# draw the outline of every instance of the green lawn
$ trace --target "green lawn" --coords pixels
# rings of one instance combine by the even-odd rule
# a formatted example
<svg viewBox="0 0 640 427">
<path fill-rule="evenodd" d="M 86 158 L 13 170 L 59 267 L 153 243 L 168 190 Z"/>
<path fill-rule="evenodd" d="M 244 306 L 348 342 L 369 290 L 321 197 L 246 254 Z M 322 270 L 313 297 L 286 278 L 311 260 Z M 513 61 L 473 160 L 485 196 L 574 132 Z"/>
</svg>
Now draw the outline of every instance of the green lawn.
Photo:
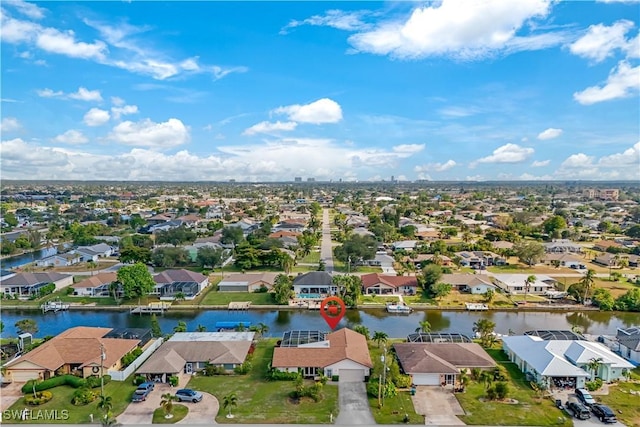
<svg viewBox="0 0 640 427">
<path fill-rule="evenodd" d="M 292 403 L 287 396 L 295 387 L 293 381 L 266 381 L 265 377 L 276 340 L 262 340 L 258 345 L 252 357 L 253 369 L 249 374 L 244 376 L 216 376 L 212 377 L 196 376 L 190 380 L 188 387 L 213 394 L 221 403 L 225 395 L 234 392 L 238 399 L 238 406 L 232 409 L 234 418 L 225 418 L 226 412 L 222 407 L 216 419 L 217 423 L 298 424 L 322 424 L 329 423 L 330 414 L 336 417 L 338 413 L 338 386 L 329 384 L 324 387 L 322 400 L 318 403 L 306 399 L 297 404 Z"/>
<path fill-rule="evenodd" d="M 231 302 L 250 302 L 255 305 L 270 305 L 275 304 L 271 293 L 232 292 L 224 292 L 212 291 L 205 296 L 200 303 L 202 305 L 227 305 Z"/>
<path fill-rule="evenodd" d="M 348 272 L 357 273 L 381 273 L 382 271 L 381 267 L 364 266 L 359 266 L 348 269 L 346 263 L 345 263 L 334 258 L 334 271 L 346 273 Z"/>
<path fill-rule="evenodd" d="M 318 251 L 312 251 L 307 255 L 303 258 L 298 261 L 300 263 L 309 263 L 318 264 L 320 260 L 320 252 Z"/>
<path fill-rule="evenodd" d="M 628 426 L 640 427 L 640 396 L 637 394 L 630 394 L 631 389 L 640 394 L 640 383 L 622 382 L 618 384 L 609 386 L 609 395 L 595 395 L 596 399 L 602 402 L 613 409 L 619 421 Z"/>
<path fill-rule="evenodd" d="M 188 413 L 188 409 L 185 405 L 179 404 L 174 404 L 172 412 L 173 417 L 169 418 L 165 418 L 166 413 L 163 408 L 159 408 L 154 411 L 152 421 L 153 424 L 172 424 L 176 423 L 184 418 Z"/>
<path fill-rule="evenodd" d="M 459 417 L 468 425 L 524 425 L 547 426 L 555 425 L 572 426 L 571 418 L 555 407 L 551 399 L 537 398 L 523 374 L 514 363 L 508 362 L 502 350 L 492 349 L 487 351 L 495 360 L 506 368 L 510 376 L 509 385 L 510 391 L 507 397 L 518 400 L 518 404 L 510 404 L 498 402 L 484 402 L 479 400 L 486 395 L 484 384 L 472 381 L 466 389 L 465 393 L 456 394 L 457 398 L 467 415 Z"/>
<path fill-rule="evenodd" d="M 49 424 L 53 423 L 60 424 L 82 424 L 90 422 L 90 414 L 93 414 L 95 421 L 100 417 L 100 412 L 97 407 L 98 400 L 84 406 L 74 406 L 71 402 L 73 393 L 76 389 L 69 386 L 60 386 L 49 390 L 53 393 L 53 399 L 44 404 L 37 406 L 29 407 L 34 414 L 38 410 L 55 410 L 61 415 L 66 410 L 68 414 L 68 418 L 64 419 L 38 420 L 34 419 L 21 421 L 19 416 L 12 416 L 27 407 L 24 402 L 24 398 L 20 399 L 13 405 L 9 409 L 10 420 L 4 417 L 7 413 L 3 413 L 3 421 L 12 423 Z M 130 402 L 132 394 L 136 387 L 132 384 L 132 379 L 128 378 L 127 380 L 122 382 L 112 381 L 105 385 L 105 395 L 112 397 L 113 408 L 112 413 L 113 417 L 116 417 L 124 411 Z M 98 388 L 93 390 L 99 393 L 100 389 Z M 61 416 L 58 418 L 65 418 Z"/>
</svg>

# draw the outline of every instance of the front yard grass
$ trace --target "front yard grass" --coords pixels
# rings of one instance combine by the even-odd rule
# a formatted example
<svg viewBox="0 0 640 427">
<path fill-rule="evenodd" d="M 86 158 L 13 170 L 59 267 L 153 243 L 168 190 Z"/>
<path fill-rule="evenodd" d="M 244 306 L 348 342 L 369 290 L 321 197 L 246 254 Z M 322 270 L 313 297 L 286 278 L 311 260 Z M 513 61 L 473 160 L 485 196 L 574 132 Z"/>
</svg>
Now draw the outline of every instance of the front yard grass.
<svg viewBox="0 0 640 427">
<path fill-rule="evenodd" d="M 457 398 L 467 415 L 459 416 L 467 425 L 499 425 L 572 426 L 572 420 L 556 407 L 550 399 L 538 398 L 526 380 L 524 375 L 514 363 L 508 361 L 501 349 L 491 349 L 487 352 L 500 364 L 506 368 L 509 374 L 509 389 L 508 398 L 516 399 L 518 403 L 512 404 L 495 401 L 480 401 L 486 394 L 484 384 L 480 382 L 471 381 L 465 392 L 456 394 Z"/>
<path fill-rule="evenodd" d="M 221 408 L 216 420 L 219 423 L 292 424 L 325 424 L 330 422 L 330 414 L 336 417 L 338 413 L 338 385 L 327 384 L 324 388 L 322 401 L 316 402 L 305 399 L 296 405 L 289 400 L 289 393 L 295 389 L 294 381 L 267 381 L 265 376 L 272 358 L 274 346 L 277 340 L 271 339 L 259 342 L 253 355 L 252 361 L 253 367 L 249 374 L 242 376 L 238 375 L 206 377 L 202 376 L 195 376 L 189 382 L 188 387 L 213 394 L 222 403 L 224 396 L 232 392 L 236 393 L 238 404 L 232 411 L 234 418 L 226 418 L 226 411 Z"/>
<path fill-rule="evenodd" d="M 207 293 L 200 303 L 200 305 L 227 305 L 231 302 L 250 302 L 254 305 L 272 305 L 276 304 L 271 293 L 234 292 L 224 292 L 212 291 Z"/>
<path fill-rule="evenodd" d="M 154 411 L 152 421 L 153 424 L 172 424 L 176 423 L 180 421 L 187 415 L 189 410 L 187 406 L 180 404 L 173 404 L 173 412 L 172 410 L 173 417 L 169 418 L 164 417 L 166 414 L 164 408 L 159 408 Z"/>
<path fill-rule="evenodd" d="M 320 252 L 319 250 L 315 250 L 313 251 L 312 251 L 302 259 L 298 260 L 298 263 L 303 263 L 308 264 L 306 263 L 313 264 L 318 264 L 320 260 Z"/>
<path fill-rule="evenodd" d="M 630 290 L 635 288 L 636 286 L 632 283 L 625 280 L 617 281 L 613 281 L 601 278 L 595 278 L 594 285 L 593 289 L 601 288 L 608 289 L 611 293 L 614 298 L 616 298 L 624 294 Z M 561 283 L 565 286 L 565 291 L 570 286 L 575 283 L 576 283 L 582 279 L 579 277 L 557 277 L 556 280 Z"/>
<path fill-rule="evenodd" d="M 640 427 L 640 383 L 625 382 L 621 382 L 617 384 L 609 386 L 609 395 L 599 395 L 595 396 L 597 400 L 612 408 L 615 413 L 618 420 L 628 426 Z M 638 394 L 631 394 L 631 390 L 637 393 Z"/>
<path fill-rule="evenodd" d="M 90 414 L 93 414 L 94 420 L 98 422 L 102 412 L 97 407 L 99 399 L 87 405 L 81 406 L 76 406 L 72 404 L 72 400 L 73 394 L 76 389 L 66 386 L 59 386 L 49 390 L 53 393 L 53 398 L 47 403 L 37 406 L 29 406 L 25 404 L 24 397 L 20 399 L 9 408 L 9 412 L 3 412 L 3 422 L 8 423 L 33 424 L 84 424 L 90 422 Z M 111 411 L 114 418 L 121 414 L 129 404 L 135 388 L 131 377 L 122 382 L 116 381 L 112 381 L 105 385 L 105 395 L 111 396 L 113 407 Z M 32 409 L 32 414 L 36 414 L 38 410 L 57 411 L 58 419 L 33 419 L 21 420 L 19 415 L 14 415 L 20 413 L 25 408 Z M 68 418 L 62 417 L 63 411 L 67 411 Z M 92 390 L 98 393 L 101 392 L 99 388 Z M 8 414 L 11 418 L 4 418 Z"/>
</svg>

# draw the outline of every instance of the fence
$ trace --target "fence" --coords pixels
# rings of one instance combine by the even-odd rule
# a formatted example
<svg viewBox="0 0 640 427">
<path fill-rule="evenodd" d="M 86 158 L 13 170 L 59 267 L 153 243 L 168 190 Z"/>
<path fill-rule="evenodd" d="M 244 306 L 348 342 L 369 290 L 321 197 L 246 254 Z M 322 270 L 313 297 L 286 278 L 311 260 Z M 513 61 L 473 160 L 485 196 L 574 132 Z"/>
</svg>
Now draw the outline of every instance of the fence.
<svg viewBox="0 0 640 427">
<path fill-rule="evenodd" d="M 115 371 L 109 370 L 108 373 L 113 381 L 124 381 L 140 367 L 146 360 L 163 342 L 163 338 L 157 338 L 155 342 L 154 342 L 137 358 L 128 366 L 123 370 L 119 371 Z"/>
</svg>

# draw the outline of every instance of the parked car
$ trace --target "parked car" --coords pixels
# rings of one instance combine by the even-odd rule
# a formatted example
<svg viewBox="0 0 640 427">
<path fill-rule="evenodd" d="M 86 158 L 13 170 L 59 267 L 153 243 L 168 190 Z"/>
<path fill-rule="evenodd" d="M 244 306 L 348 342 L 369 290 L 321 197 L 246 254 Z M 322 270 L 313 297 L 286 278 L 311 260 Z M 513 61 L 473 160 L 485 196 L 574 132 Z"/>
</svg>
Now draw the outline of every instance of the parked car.
<svg viewBox="0 0 640 427">
<path fill-rule="evenodd" d="M 180 401 L 190 401 L 194 403 L 199 402 L 203 399 L 203 393 L 190 389 L 181 389 L 176 391 L 175 397 Z"/>
<path fill-rule="evenodd" d="M 566 407 L 569 412 L 573 414 L 574 417 L 583 420 L 591 418 L 591 414 L 588 408 L 584 405 L 577 399 L 571 396 L 566 403 Z"/>
<path fill-rule="evenodd" d="M 147 397 L 154 388 L 154 384 L 150 382 L 147 382 L 140 384 L 136 390 L 135 390 L 132 398 L 132 402 L 138 402 L 145 401 Z"/>
<path fill-rule="evenodd" d="M 601 404 L 593 404 L 591 407 L 593 414 L 601 421 L 605 423 L 616 423 L 617 421 L 616 417 L 614 413 L 608 406 Z"/>
<path fill-rule="evenodd" d="M 594 404 L 596 403 L 596 401 L 586 389 L 577 389 L 576 388 L 575 393 L 578 399 L 585 405 L 589 407 Z"/>
</svg>

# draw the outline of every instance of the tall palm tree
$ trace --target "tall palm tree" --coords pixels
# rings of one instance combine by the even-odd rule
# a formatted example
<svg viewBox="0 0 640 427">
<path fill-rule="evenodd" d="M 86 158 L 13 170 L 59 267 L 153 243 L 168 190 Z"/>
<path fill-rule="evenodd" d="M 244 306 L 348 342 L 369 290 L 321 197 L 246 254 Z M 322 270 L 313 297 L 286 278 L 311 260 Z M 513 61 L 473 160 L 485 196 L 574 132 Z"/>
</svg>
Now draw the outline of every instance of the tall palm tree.
<svg viewBox="0 0 640 427">
<path fill-rule="evenodd" d="M 227 418 L 233 418 L 231 411 L 233 407 L 237 407 L 238 401 L 237 395 L 233 392 L 231 392 L 223 397 L 223 408 L 228 410 Z"/>
<path fill-rule="evenodd" d="M 92 260 L 87 262 L 87 266 L 89 269 L 91 273 L 91 277 L 92 275 L 93 277 L 94 271 L 97 267 L 97 263 L 94 261 Z"/>
<path fill-rule="evenodd" d="M 388 335 L 384 332 L 380 331 L 375 331 L 372 339 L 377 342 L 377 345 L 379 349 L 382 343 L 386 343 L 388 339 Z"/>
<path fill-rule="evenodd" d="M 169 419 L 173 417 L 172 410 L 173 412 L 173 402 L 177 399 L 169 392 L 162 395 L 161 398 L 160 406 L 164 409 L 165 413 L 165 418 Z"/>
<path fill-rule="evenodd" d="M 525 289 L 524 300 L 525 304 L 527 301 L 527 295 L 530 289 L 530 286 L 534 283 L 535 283 L 537 279 L 535 275 L 529 275 L 526 279 L 524 289 Z"/>
<path fill-rule="evenodd" d="M 603 359 L 600 357 L 596 358 L 590 358 L 586 366 L 592 373 L 592 379 L 593 379 L 598 376 L 598 372 L 603 363 Z"/>
<path fill-rule="evenodd" d="M 420 322 L 419 321 L 419 325 L 415 330 L 415 332 L 418 333 L 422 332 L 423 333 L 427 333 L 431 332 L 431 325 L 429 321 L 425 320 Z"/>
<path fill-rule="evenodd" d="M 586 303 L 587 298 L 589 293 L 595 282 L 595 271 L 589 268 L 579 283 L 584 287 L 584 294 L 583 303 L 587 304 Z"/>
<path fill-rule="evenodd" d="M 110 412 L 113 408 L 113 404 L 112 397 L 110 396 L 100 394 L 98 403 L 97 408 L 104 412 L 104 418 L 108 417 L 108 416 Z"/>
</svg>

